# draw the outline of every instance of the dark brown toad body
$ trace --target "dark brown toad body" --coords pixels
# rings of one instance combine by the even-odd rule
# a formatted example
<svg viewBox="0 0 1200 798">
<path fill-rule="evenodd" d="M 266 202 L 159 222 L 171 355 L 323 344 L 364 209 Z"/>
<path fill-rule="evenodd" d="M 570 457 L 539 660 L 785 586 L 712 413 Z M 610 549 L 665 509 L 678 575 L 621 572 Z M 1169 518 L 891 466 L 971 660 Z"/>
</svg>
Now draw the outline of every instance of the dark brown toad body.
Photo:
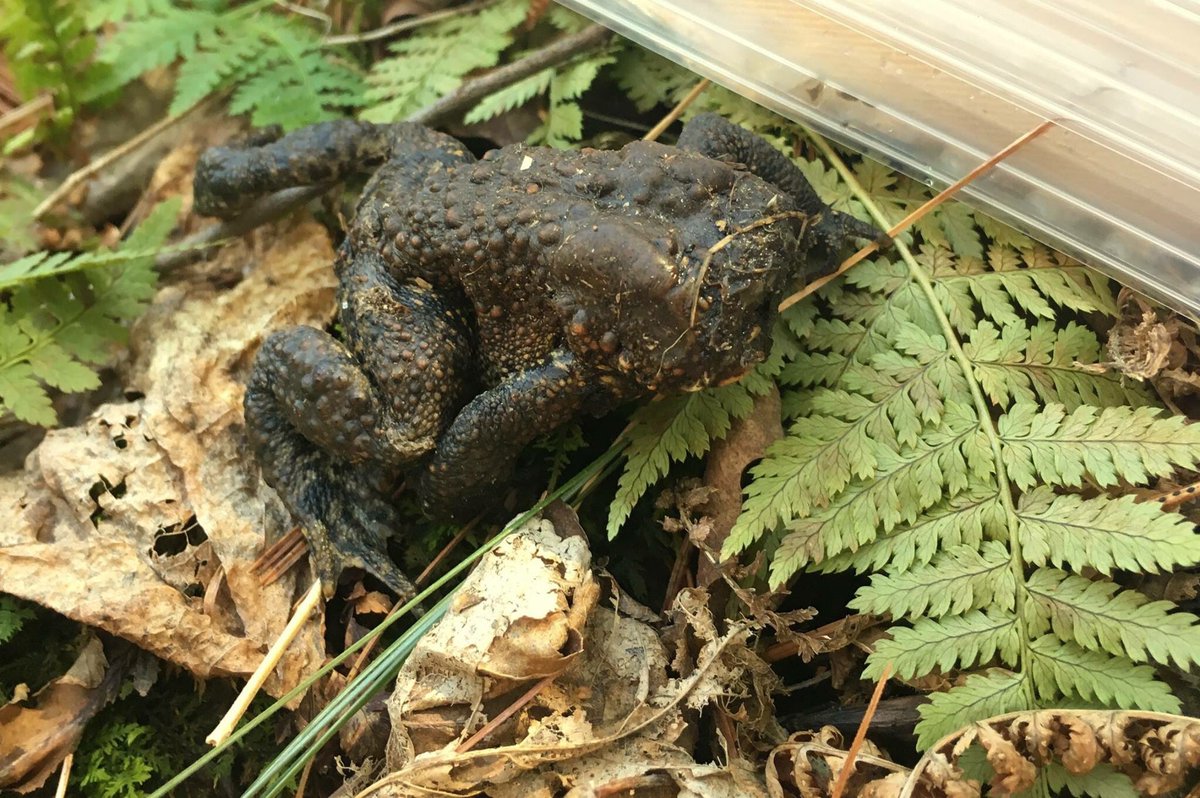
<svg viewBox="0 0 1200 798">
<path fill-rule="evenodd" d="M 344 566 L 363 566 L 403 593 L 409 585 L 382 549 L 395 517 L 387 498 L 401 474 L 412 474 L 424 510 L 435 517 L 463 518 L 496 498 L 524 445 L 581 414 L 598 415 L 631 398 L 699 389 L 735 379 L 765 357 L 778 301 L 791 286 L 832 266 L 831 255 L 848 235 L 873 236 L 875 231 L 825 207 L 792 164 L 760 138 L 709 114 L 688 124 L 677 147 L 639 141 L 618 151 L 561 151 L 517 145 L 493 151 L 477 162 L 457 140 L 416 125 L 375 126 L 349 121 L 322 124 L 249 148 L 209 150 L 198 168 L 196 198 L 201 211 L 230 216 L 258 195 L 287 186 L 336 180 L 349 172 L 376 167 L 338 257 L 341 340 L 309 327 L 283 331 L 267 338 L 254 364 L 245 399 L 248 434 L 266 477 L 298 518 L 328 592 Z"/>
</svg>

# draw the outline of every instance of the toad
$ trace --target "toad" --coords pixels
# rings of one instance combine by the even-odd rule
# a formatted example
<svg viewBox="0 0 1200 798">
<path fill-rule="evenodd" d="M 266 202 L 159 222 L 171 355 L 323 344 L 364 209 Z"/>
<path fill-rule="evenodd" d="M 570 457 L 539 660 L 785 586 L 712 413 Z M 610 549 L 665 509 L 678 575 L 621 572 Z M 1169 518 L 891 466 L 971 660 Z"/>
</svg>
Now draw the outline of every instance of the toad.
<svg viewBox="0 0 1200 798">
<path fill-rule="evenodd" d="M 344 567 L 364 568 L 405 597 L 413 586 L 385 552 L 386 539 L 398 524 L 391 497 L 401 478 L 414 488 L 423 510 L 432 517 L 463 520 L 495 501 L 524 445 L 581 415 L 600 415 L 631 399 L 695 390 L 735 380 L 765 358 L 780 298 L 805 279 L 829 272 L 848 237 L 877 238 L 878 231 L 823 204 L 795 165 L 763 139 L 710 113 L 687 123 L 676 146 L 636 141 L 617 151 L 565 151 L 514 144 L 475 158 L 454 138 L 413 123 L 377 125 L 345 119 L 206 151 L 197 167 L 195 203 L 201 213 L 230 218 L 263 194 L 293 186 L 336 182 L 355 172 L 372 172 L 334 265 L 339 283 L 336 334 L 304 326 L 277 332 L 265 339 L 249 373 L 244 402 L 248 439 L 266 480 L 278 492 L 304 533 L 328 597 Z"/>
</svg>

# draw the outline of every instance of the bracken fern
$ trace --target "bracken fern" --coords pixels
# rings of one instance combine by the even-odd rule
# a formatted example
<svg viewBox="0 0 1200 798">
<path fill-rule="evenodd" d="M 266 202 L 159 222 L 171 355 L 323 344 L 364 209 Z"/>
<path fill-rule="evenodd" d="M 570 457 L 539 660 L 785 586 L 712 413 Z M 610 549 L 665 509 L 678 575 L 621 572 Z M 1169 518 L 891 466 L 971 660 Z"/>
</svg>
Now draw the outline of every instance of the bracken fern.
<svg viewBox="0 0 1200 798">
<path fill-rule="evenodd" d="M 1190 667 L 1200 653 L 1196 618 L 1110 581 L 1114 569 L 1154 572 L 1200 562 L 1200 539 L 1184 518 L 1104 492 L 1166 476 L 1200 460 L 1200 427 L 1160 413 L 1140 387 L 1074 365 L 1095 360 L 1100 349 L 1092 332 L 1069 318 L 1076 312 L 1116 312 L 1105 278 L 989 222 L 966 227 L 962 209 L 934 215 L 943 237 L 919 230 L 919 256 L 901 253 L 862 265 L 815 300 L 823 310 L 799 355 L 784 368 L 783 381 L 795 388 L 787 407 L 799 416 L 752 473 L 744 509 L 725 547 L 730 555 L 762 541 L 772 546 L 770 582 L 780 586 L 801 569 L 879 571 L 853 601 L 852 608 L 907 620 L 876 646 L 865 675 L 877 678 L 887 662 L 902 679 L 975 666 L 990 667 L 923 706 L 918 733 L 922 746 L 980 716 L 1069 699 L 1174 712 L 1179 702 L 1154 674 L 1153 663 Z"/>
<path fill-rule="evenodd" d="M 55 424 L 57 417 L 45 385 L 66 392 L 88 391 L 100 385 L 93 365 L 106 361 L 114 345 L 124 340 L 127 324 L 139 315 L 153 294 L 156 282 L 153 256 L 173 228 L 179 208 L 178 198 L 159 205 L 117 252 L 76 255 L 37 253 L 0 267 L 0 291 L 4 292 L 4 301 L 0 301 L 0 414 L 11 413 L 24 422 L 48 426 Z"/>
<path fill-rule="evenodd" d="M 100 51 L 100 59 L 111 67 L 104 90 L 111 90 L 130 82 L 150 70 L 180 62 L 170 113 L 179 114 L 220 89 L 232 89 L 229 111 L 236 114 L 249 112 L 256 127 L 277 124 L 288 130 L 335 116 L 362 103 L 363 77 L 358 69 L 336 49 L 325 46 L 309 21 L 273 11 L 271 3 L 254 2 L 230 8 L 223 3 L 188 5 L 167 0 L 107 0 L 89 8 L 89 24 L 116 23 L 116 31 Z"/>
<path fill-rule="evenodd" d="M 782 586 L 803 569 L 874 573 L 852 604 L 856 610 L 893 616 L 897 624 L 869 658 L 866 677 L 878 678 L 887 662 L 905 680 L 940 672 L 979 669 L 922 707 L 918 735 L 921 747 L 979 717 L 1066 701 L 1177 712 L 1180 702 L 1154 673 L 1156 664 L 1190 668 L 1200 657 L 1198 618 L 1112 581 L 1114 571 L 1159 572 L 1200 563 L 1200 538 L 1186 519 L 1119 492 L 1200 462 L 1200 427 L 1162 413 L 1142 385 L 1078 367 L 1099 358 L 1099 341 L 1082 322 L 1088 314 L 1116 315 L 1107 279 L 960 204 L 947 203 L 903 237 L 897 251 L 861 264 L 784 316 L 801 313 L 779 374 L 787 432 L 752 470 L 742 512 L 724 548 L 726 557 L 765 546 L 771 585 Z M 665 471 L 669 460 L 703 453 L 728 424 L 721 388 L 639 411 L 610 531 L 628 516 L 632 503 Z M 798 163 L 828 203 L 866 219 L 869 204 L 884 227 L 929 197 L 927 188 L 865 160 L 845 173 L 860 185 L 854 189 L 818 160 Z M 751 111 L 741 120 L 781 142 L 786 124 Z M 689 83 L 660 77 L 661 100 L 677 96 Z M 708 103 L 731 104 L 719 92 Z"/>
<path fill-rule="evenodd" d="M 15 136 L 5 144 L 5 151 L 11 151 L 28 143 L 45 130 L 60 137 L 70 127 L 83 103 L 95 95 L 96 89 L 106 78 L 106 67 L 94 61 L 95 39 L 85 31 L 83 14 L 78 4 L 64 0 L 0 0 L 0 39 L 15 88 L 23 100 L 31 100 L 41 92 L 53 99 L 53 111 L 45 117 L 49 124 L 36 126 Z"/>
<path fill-rule="evenodd" d="M 389 46 L 391 57 L 374 62 L 367 77 L 366 106 L 360 115 L 368 121 L 383 122 L 397 121 L 430 104 L 457 87 L 469 72 L 497 65 L 502 52 L 514 42 L 514 29 L 525 19 L 528 3 L 523 0 L 501 0 L 472 14 L 459 15 L 426 26 L 409 36 L 400 39 Z"/>
<path fill-rule="evenodd" d="M 542 123 L 530 133 L 526 143 L 563 148 L 572 146 L 583 138 L 583 112 L 579 99 L 591 86 L 604 67 L 617 62 L 617 44 L 596 53 L 586 53 L 566 63 L 542 70 L 487 97 L 464 117 L 466 124 L 481 122 L 525 104 L 542 95 L 547 97 L 541 112 Z M 588 25 L 588 20 L 560 6 L 554 6 L 545 14 L 544 19 L 552 28 L 567 32 L 576 32 Z"/>
</svg>

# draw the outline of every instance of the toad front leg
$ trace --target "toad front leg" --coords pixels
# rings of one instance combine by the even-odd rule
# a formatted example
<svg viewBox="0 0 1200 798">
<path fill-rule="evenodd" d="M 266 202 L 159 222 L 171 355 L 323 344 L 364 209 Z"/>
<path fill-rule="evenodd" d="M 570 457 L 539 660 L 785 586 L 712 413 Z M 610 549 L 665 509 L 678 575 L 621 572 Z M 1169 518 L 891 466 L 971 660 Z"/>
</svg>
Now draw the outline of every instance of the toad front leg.
<svg viewBox="0 0 1200 798">
<path fill-rule="evenodd" d="M 542 366 L 511 376 L 497 386 L 479 395 L 462 410 L 439 442 L 434 456 L 419 480 L 418 491 L 424 511 L 431 516 L 463 520 L 496 501 L 496 491 L 508 483 L 518 455 L 527 444 L 576 417 L 587 393 L 588 380 L 573 355 L 567 349 L 552 352 Z"/>
<path fill-rule="evenodd" d="M 300 525 L 327 596 L 331 596 L 342 569 L 356 566 L 376 575 L 400 595 L 412 595 L 412 585 L 387 556 L 385 545 L 398 520 L 388 498 L 400 471 L 432 452 L 442 430 L 470 393 L 473 356 L 469 326 L 457 309 L 428 287 L 396 283 L 378 256 L 362 255 L 345 264 L 341 273 L 340 320 L 346 334 L 345 344 L 314 328 L 295 328 L 276 333 L 265 341 L 253 365 L 244 402 L 248 435 L 266 481 L 275 488 Z"/>
</svg>

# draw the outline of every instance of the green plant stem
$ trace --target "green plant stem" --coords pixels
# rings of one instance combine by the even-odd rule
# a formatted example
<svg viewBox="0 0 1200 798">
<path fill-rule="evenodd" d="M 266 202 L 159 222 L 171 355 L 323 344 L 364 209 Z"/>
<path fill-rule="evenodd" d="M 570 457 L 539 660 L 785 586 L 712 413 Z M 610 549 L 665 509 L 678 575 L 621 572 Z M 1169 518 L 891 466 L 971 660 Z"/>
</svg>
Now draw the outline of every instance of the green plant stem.
<svg viewBox="0 0 1200 798">
<path fill-rule="evenodd" d="M 424 634 L 444 616 L 451 596 L 447 595 L 409 629 L 402 637 L 389 647 L 327 705 L 311 723 L 285 747 L 284 751 L 271 762 L 243 794 L 243 798 L 257 797 L 272 798 L 284 789 L 291 778 L 303 768 L 308 760 L 328 742 L 395 674 Z"/>
<path fill-rule="evenodd" d="M 1013 501 L 1013 492 L 1004 466 L 1002 444 L 981 386 L 975 376 L 972 364 L 963 349 L 953 326 L 941 307 L 928 276 L 918 263 L 907 245 L 897 238 L 893 245 L 908 268 L 910 276 L 920 287 L 939 325 L 952 355 L 960 367 L 971 392 L 980 428 L 987 439 L 992 453 L 999 496 L 1005 512 L 1010 562 L 1017 590 L 1022 590 L 1025 583 L 1025 565 L 1021 552 L 1018 518 Z M 884 229 L 889 229 L 892 222 L 861 185 L 854 174 L 824 137 L 801 123 L 800 126 L 832 165 L 873 218 Z M 1031 636 L 1019 602 L 1014 614 L 1021 644 L 1018 648 L 1016 671 L 1022 675 L 1022 687 L 1028 707 L 1036 706 L 1031 682 L 1026 676 L 1027 646 Z"/>
<path fill-rule="evenodd" d="M 263 723 L 308 689 L 313 683 L 356 653 L 402 617 L 411 611 L 505 539 L 509 534 L 527 523 L 553 501 L 572 495 L 592 477 L 617 459 L 627 442 L 622 435 L 605 452 L 552 493 L 548 495 L 523 514 L 507 524 L 501 532 L 450 569 L 368 633 L 233 733 L 227 740 L 212 749 L 151 794 L 148 798 L 161 798 L 223 753 L 253 729 Z M 401 637 L 347 685 L 345 692 L 362 681 L 376 678 L 384 666 L 376 666 L 380 662 L 393 663 L 393 651 L 405 643 L 406 637 Z M 310 727 L 323 728 L 327 718 L 352 700 L 339 701 L 340 696 L 322 710 L 311 722 Z M 424 631 L 423 619 L 413 626 Z M 407 651 L 393 665 L 398 669 Z M 306 757 L 315 754 L 317 749 L 313 747 Z M 412 645 L 421 635 L 417 634 L 411 640 Z M 274 768 L 274 761 L 267 769 Z"/>
</svg>

